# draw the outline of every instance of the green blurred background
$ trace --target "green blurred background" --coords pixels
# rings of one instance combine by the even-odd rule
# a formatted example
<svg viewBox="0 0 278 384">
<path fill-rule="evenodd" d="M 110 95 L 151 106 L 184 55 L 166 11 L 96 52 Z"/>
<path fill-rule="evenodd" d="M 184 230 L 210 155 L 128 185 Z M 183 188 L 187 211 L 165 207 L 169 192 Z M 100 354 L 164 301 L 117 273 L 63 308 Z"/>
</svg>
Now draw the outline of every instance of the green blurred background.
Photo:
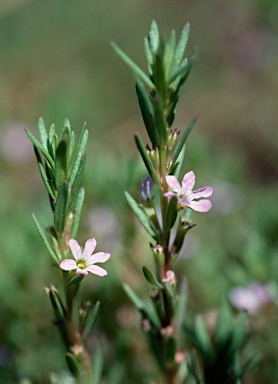
<svg viewBox="0 0 278 384">
<path fill-rule="evenodd" d="M 101 321 L 97 324 L 97 337 L 101 342 L 105 357 L 104 383 L 145 383 L 157 374 L 141 335 L 138 318 L 121 288 L 121 282 L 126 281 L 143 296 L 148 292 L 141 270 L 143 264 L 152 265 L 147 236 L 142 232 L 124 200 L 123 192 L 126 188 L 136 198 L 140 179 L 146 175 L 132 140 L 136 130 L 146 139 L 137 103 L 133 79 L 127 67 L 119 60 L 109 44 L 113 40 L 136 62 L 145 68 L 143 37 L 147 35 L 152 18 L 157 21 L 162 35 L 166 38 L 173 27 L 179 33 L 185 22 L 190 21 L 191 31 L 187 55 L 197 46 L 200 53 L 186 86 L 178 108 L 175 128 L 184 129 L 196 112 L 200 115 L 188 142 L 184 171 L 194 170 L 197 176 L 197 186 L 212 185 L 215 191 L 213 197 L 214 210 L 205 215 L 194 213 L 193 220 L 198 224 L 187 237 L 185 249 L 177 263 L 179 274 L 187 276 L 189 296 L 188 310 L 191 315 L 211 313 L 226 299 L 230 289 L 235 286 L 245 286 L 254 280 L 265 283 L 273 290 L 274 300 L 249 321 L 254 332 L 248 348 L 256 353 L 256 370 L 246 379 L 246 383 L 278 383 L 278 320 L 275 296 L 278 274 L 278 181 L 278 110 L 277 106 L 278 84 L 278 0 L 171 0 L 92 1 L 86 0 L 2 0 L 0 6 L 0 162 L 1 168 L 0 235 L 0 383 L 14 383 L 28 376 L 34 383 L 48 383 L 49 372 L 62 372 L 65 368 L 62 348 L 55 327 L 51 324 L 52 314 L 43 287 L 57 282 L 53 268 L 32 220 L 33 211 L 46 227 L 52 220 L 47 196 L 40 179 L 31 145 L 25 136 L 23 127 L 27 126 L 35 135 L 38 117 L 43 116 L 48 127 L 53 121 L 59 128 L 65 117 L 69 118 L 74 129 L 78 131 L 85 120 L 90 133 L 87 155 L 88 161 L 84 179 L 86 198 L 79 238 L 81 243 L 91 236 L 97 237 L 99 249 L 112 252 L 112 257 L 107 266 L 109 275 L 106 279 L 87 278 L 81 293 L 88 299 L 102 301 Z"/>
</svg>

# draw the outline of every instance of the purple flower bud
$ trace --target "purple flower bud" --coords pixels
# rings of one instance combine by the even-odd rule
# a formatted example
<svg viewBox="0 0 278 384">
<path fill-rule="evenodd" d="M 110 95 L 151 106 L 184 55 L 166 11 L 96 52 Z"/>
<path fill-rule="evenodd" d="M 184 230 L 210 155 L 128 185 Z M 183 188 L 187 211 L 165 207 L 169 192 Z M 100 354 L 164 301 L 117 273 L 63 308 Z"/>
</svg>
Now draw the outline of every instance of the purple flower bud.
<svg viewBox="0 0 278 384">
<path fill-rule="evenodd" d="M 147 201 L 152 199 L 151 194 L 151 189 L 154 184 L 154 183 L 151 177 L 149 176 L 148 176 L 143 179 L 142 179 L 140 184 L 139 191 L 138 192 L 143 201 Z"/>
</svg>

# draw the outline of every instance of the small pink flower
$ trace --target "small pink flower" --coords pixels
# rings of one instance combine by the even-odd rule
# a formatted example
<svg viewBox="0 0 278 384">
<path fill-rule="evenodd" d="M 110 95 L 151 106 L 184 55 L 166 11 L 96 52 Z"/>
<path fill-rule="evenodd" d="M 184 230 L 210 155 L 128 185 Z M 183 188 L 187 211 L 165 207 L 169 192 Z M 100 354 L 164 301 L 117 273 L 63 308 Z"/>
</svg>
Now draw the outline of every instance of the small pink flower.
<svg viewBox="0 0 278 384">
<path fill-rule="evenodd" d="M 107 275 L 107 271 L 99 266 L 95 265 L 95 263 L 102 263 L 107 261 L 110 257 L 109 253 L 100 252 L 93 254 L 97 243 L 94 237 L 86 241 L 85 247 L 83 251 L 77 241 L 73 239 L 69 239 L 69 244 L 70 248 L 75 260 L 71 259 L 67 259 L 63 260 L 60 264 L 60 268 L 67 271 L 76 270 L 76 274 L 81 275 L 86 275 L 90 272 L 99 276 L 103 276 Z"/>
<path fill-rule="evenodd" d="M 176 177 L 172 175 L 166 176 L 166 181 L 168 186 L 172 188 L 173 192 L 168 192 L 163 195 L 169 197 L 177 196 L 178 202 L 182 208 L 187 207 L 199 212 L 206 212 L 210 210 L 212 206 L 211 201 L 207 199 L 200 200 L 194 201 L 197 199 L 205 198 L 211 196 L 213 189 L 212 187 L 204 187 L 197 190 L 193 191 L 193 189 L 195 182 L 195 175 L 192 170 L 184 175 L 181 186 Z"/>
<path fill-rule="evenodd" d="M 235 287 L 230 291 L 229 296 L 231 303 L 239 310 L 246 310 L 250 315 L 254 315 L 258 314 L 260 310 L 263 306 L 271 301 L 271 296 L 266 286 L 257 282 L 252 282 L 249 286 L 245 287 Z"/>
</svg>

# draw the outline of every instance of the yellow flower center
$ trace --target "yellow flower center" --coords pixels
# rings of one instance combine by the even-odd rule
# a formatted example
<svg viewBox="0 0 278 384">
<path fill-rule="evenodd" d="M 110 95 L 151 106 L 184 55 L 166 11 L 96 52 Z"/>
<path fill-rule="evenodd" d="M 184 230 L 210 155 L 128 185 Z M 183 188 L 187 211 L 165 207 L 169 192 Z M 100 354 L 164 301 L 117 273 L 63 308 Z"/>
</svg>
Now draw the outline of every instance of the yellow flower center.
<svg viewBox="0 0 278 384">
<path fill-rule="evenodd" d="M 82 260 L 78 260 L 77 263 L 78 268 L 82 269 L 86 269 L 87 266 L 85 261 L 81 259 Z"/>
</svg>

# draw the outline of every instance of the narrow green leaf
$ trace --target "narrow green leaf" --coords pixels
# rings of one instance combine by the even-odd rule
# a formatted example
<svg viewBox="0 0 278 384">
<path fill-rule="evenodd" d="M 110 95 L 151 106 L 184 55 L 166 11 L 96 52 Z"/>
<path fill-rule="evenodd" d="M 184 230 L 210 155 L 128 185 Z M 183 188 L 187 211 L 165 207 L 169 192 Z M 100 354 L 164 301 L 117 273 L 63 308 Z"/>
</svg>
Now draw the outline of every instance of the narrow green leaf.
<svg viewBox="0 0 278 384">
<path fill-rule="evenodd" d="M 144 86 L 141 81 L 137 81 L 136 86 L 136 91 L 140 108 L 143 119 L 149 138 L 154 147 L 158 147 L 159 143 L 159 138 L 157 134 L 155 125 L 154 124 L 153 115 L 154 113 L 153 108 L 148 95 L 146 91 Z"/>
<path fill-rule="evenodd" d="M 112 42 L 111 44 L 116 53 L 120 56 L 120 57 L 130 68 L 136 77 L 138 77 L 148 86 L 152 89 L 154 90 L 155 88 L 154 84 L 152 82 L 146 74 L 140 68 L 140 67 L 131 60 L 116 44 L 117 43 Z"/>
<path fill-rule="evenodd" d="M 156 54 L 160 43 L 159 32 L 158 26 L 154 19 L 153 20 L 150 27 L 150 31 L 148 37 L 150 48 L 154 56 Z"/>
<path fill-rule="evenodd" d="M 175 49 L 176 35 L 175 30 L 172 30 L 170 34 L 169 39 L 165 47 L 165 50 L 163 63 L 165 70 L 165 76 L 166 80 L 168 80 L 170 67 Z"/>
<path fill-rule="evenodd" d="M 54 225 L 57 232 L 61 234 L 64 230 L 67 211 L 68 191 L 68 183 L 65 181 L 63 181 L 59 189 L 54 211 Z"/>
<path fill-rule="evenodd" d="M 218 313 L 216 326 L 214 339 L 215 337 L 215 346 L 218 350 L 222 350 L 231 332 L 232 325 L 232 321 L 230 312 L 227 307 L 228 306 L 223 306 L 219 311 Z"/>
<path fill-rule="evenodd" d="M 197 119 L 197 115 L 196 114 L 187 127 L 185 131 L 174 149 L 172 156 L 172 165 L 173 167 L 178 158 L 182 149 L 183 148 L 188 136 L 193 128 Z"/>
<path fill-rule="evenodd" d="M 78 284 L 83 280 L 84 276 L 85 275 L 76 275 L 78 274 L 75 275 L 67 280 L 67 285 L 76 284 Z"/>
<path fill-rule="evenodd" d="M 56 151 L 56 146 L 58 143 L 58 138 L 56 134 L 56 129 L 55 124 L 52 124 L 50 127 L 49 131 L 48 140 L 48 150 L 53 159 L 54 158 Z"/>
<path fill-rule="evenodd" d="M 68 163 L 67 154 L 67 142 L 65 138 L 63 138 L 60 142 L 56 151 L 55 162 L 55 181 L 57 189 L 59 189 L 63 181 L 67 180 Z"/>
<path fill-rule="evenodd" d="M 45 245 L 51 256 L 56 263 L 60 263 L 60 261 L 53 248 L 52 245 L 46 235 L 38 220 L 37 219 L 34 214 L 32 214 L 35 224 L 40 235 Z"/>
<path fill-rule="evenodd" d="M 158 130 L 160 138 L 160 146 L 166 145 L 168 138 L 168 133 L 165 118 L 163 111 L 163 109 L 161 103 L 162 101 L 157 97 L 158 95 L 154 98 L 153 102 L 154 108 L 155 123 L 157 131 Z"/>
<path fill-rule="evenodd" d="M 166 339 L 164 344 L 163 357 L 164 364 L 167 366 L 167 365 L 171 366 L 170 365 L 174 364 L 177 347 L 175 338 L 171 336 Z"/>
<path fill-rule="evenodd" d="M 211 353 L 211 348 L 209 336 L 203 320 L 201 317 L 198 317 L 196 321 L 196 335 L 199 340 L 202 349 L 202 353 L 204 361 L 206 362 L 210 359 Z"/>
<path fill-rule="evenodd" d="M 140 311 L 144 311 L 145 310 L 145 306 L 143 302 L 142 301 L 132 289 L 128 284 L 124 283 L 123 286 L 123 288 L 125 292 L 130 299 L 138 310 Z"/>
<path fill-rule="evenodd" d="M 73 210 L 73 220 L 71 228 L 70 233 L 71 238 L 76 238 L 76 237 L 78 230 L 81 214 L 81 212 L 84 200 L 85 194 L 85 192 L 84 188 L 81 188 L 74 203 Z"/>
<path fill-rule="evenodd" d="M 182 278 L 179 283 L 178 288 L 177 300 L 175 316 L 175 322 L 177 329 L 178 330 L 179 330 L 184 322 L 185 317 L 186 315 L 187 295 L 187 291 L 186 282 L 184 278 Z"/>
<path fill-rule="evenodd" d="M 160 183 L 159 179 L 157 175 L 157 171 L 155 169 L 151 159 L 139 135 L 137 134 L 135 134 L 135 142 L 138 149 L 141 155 L 145 165 L 147 169 L 149 174 L 153 180 L 157 185 L 160 185 Z"/>
<path fill-rule="evenodd" d="M 172 175 L 173 175 L 177 178 L 178 178 L 182 167 L 185 154 L 186 148 L 186 146 L 184 145 L 175 163 L 174 162 L 174 166 L 172 166 L 170 171 Z"/>
<path fill-rule="evenodd" d="M 174 83 L 178 83 L 178 82 L 182 77 L 186 76 L 191 67 L 189 62 L 188 62 L 186 58 L 181 64 L 177 71 L 175 72 L 167 82 L 168 87 L 169 87 Z M 175 84 L 172 88 L 174 91 L 176 88 L 177 84 Z"/>
<path fill-rule="evenodd" d="M 94 347 L 91 360 L 92 372 L 92 379 L 91 384 L 100 384 L 102 381 L 103 372 L 104 368 L 104 360 L 102 351 L 100 346 L 97 342 Z"/>
<path fill-rule="evenodd" d="M 187 43 L 189 35 L 189 31 L 190 27 L 188 22 L 183 28 L 182 32 L 181 33 L 180 38 L 178 42 L 175 51 L 175 55 L 174 53 L 173 58 L 170 69 L 170 74 L 172 75 L 177 69 L 183 57 Z"/>
<path fill-rule="evenodd" d="M 76 198 L 76 196 L 80 188 L 80 186 L 86 163 L 86 155 L 87 154 L 83 153 L 81 159 L 78 171 L 77 170 L 76 176 L 74 180 L 72 185 L 70 185 L 70 192 L 69 196 L 68 207 L 70 208 L 72 203 Z"/>
<path fill-rule="evenodd" d="M 74 377 L 79 377 L 81 374 L 81 367 L 79 362 L 77 358 L 73 353 L 69 352 L 67 352 L 66 355 L 66 361 L 69 369 L 71 373 L 72 373 Z"/>
<path fill-rule="evenodd" d="M 146 279 L 149 283 L 156 286 L 161 289 L 163 289 L 163 285 L 158 281 L 149 267 L 145 266 L 143 266 L 143 272 Z"/>
<path fill-rule="evenodd" d="M 155 57 L 155 63 L 154 61 L 155 66 L 154 75 L 154 82 L 156 86 L 156 90 L 164 104 L 165 104 L 167 96 L 166 84 L 165 77 L 163 62 L 164 52 L 164 46 L 162 42 L 161 41 L 159 49 Z"/>
<path fill-rule="evenodd" d="M 39 150 L 33 145 L 34 150 L 40 172 L 41 175 L 48 192 L 52 199 L 53 200 L 55 200 L 55 196 L 51 184 L 50 186 L 49 180 L 46 173 L 45 169 L 43 165 L 42 158 L 41 158 Z"/>
<path fill-rule="evenodd" d="M 95 323 L 97 316 L 99 312 L 100 306 L 100 301 L 97 301 L 93 308 L 90 309 L 85 321 L 85 323 L 82 332 L 82 339 L 85 340 L 87 340 L 86 339 L 90 333 Z"/>
<path fill-rule="evenodd" d="M 63 319 L 65 315 L 63 307 L 59 297 L 58 297 L 57 293 L 54 289 L 50 288 L 48 292 L 49 296 L 53 309 L 56 319 Z"/>
<path fill-rule="evenodd" d="M 81 160 L 88 140 L 88 131 L 89 130 L 85 129 L 85 125 L 84 125 L 80 133 L 70 162 L 69 169 L 69 184 L 72 185 L 77 174 L 79 169 Z"/>
<path fill-rule="evenodd" d="M 147 61 L 148 65 L 148 69 L 150 77 L 152 77 L 153 73 L 152 73 L 153 55 L 151 51 L 148 38 L 144 38 L 144 44 L 145 54 Z"/>
<path fill-rule="evenodd" d="M 177 217 L 177 203 L 178 201 L 176 196 L 174 196 L 169 200 L 168 204 L 164 221 L 164 228 L 169 231 L 174 225 Z"/>
<path fill-rule="evenodd" d="M 41 117 L 40 116 L 38 123 L 38 127 L 40 139 L 43 146 L 47 151 L 47 145 L 48 135 L 43 118 Z"/>
<path fill-rule="evenodd" d="M 137 203 L 131 196 L 127 191 L 125 191 L 125 195 L 128 203 L 131 208 L 144 228 L 148 233 L 151 236 L 155 239 L 156 237 L 156 235 L 149 222 L 149 219 L 144 212 L 138 205 Z"/>
<path fill-rule="evenodd" d="M 25 128 L 26 133 L 30 140 L 37 149 L 42 152 L 42 153 L 48 161 L 52 168 L 53 170 L 54 168 L 54 162 L 50 155 L 40 142 L 35 138 L 27 128 Z"/>
<path fill-rule="evenodd" d="M 69 144 L 68 147 L 69 145 L 68 154 L 68 158 L 70 162 L 71 159 L 73 154 L 75 142 L 75 135 L 74 131 L 71 131 L 70 134 Z"/>
</svg>

